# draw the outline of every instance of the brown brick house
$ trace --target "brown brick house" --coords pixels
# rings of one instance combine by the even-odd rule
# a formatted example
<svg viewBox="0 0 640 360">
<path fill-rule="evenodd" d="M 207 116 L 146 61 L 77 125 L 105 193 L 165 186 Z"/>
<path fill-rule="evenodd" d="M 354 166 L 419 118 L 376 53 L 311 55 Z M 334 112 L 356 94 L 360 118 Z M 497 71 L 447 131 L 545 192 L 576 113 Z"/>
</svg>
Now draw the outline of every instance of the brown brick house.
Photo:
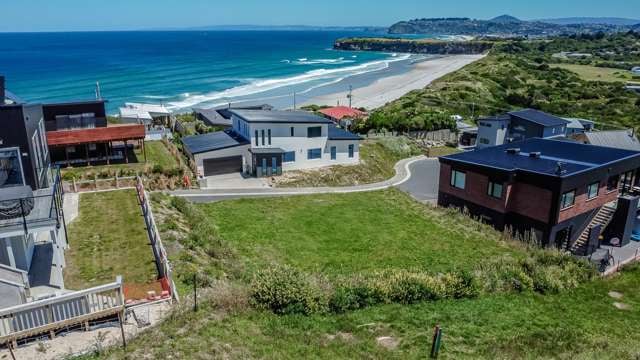
<svg viewBox="0 0 640 360">
<path fill-rule="evenodd" d="M 598 238 L 603 235 L 605 242 L 614 237 L 628 243 L 635 221 L 637 206 L 637 198 L 626 196 L 618 202 L 619 196 L 631 194 L 636 180 L 636 172 L 640 165 L 640 152 L 587 145 L 564 141 L 539 139 L 535 138 L 516 143 L 451 155 L 440 158 L 441 165 L 438 202 L 439 206 L 465 208 L 473 215 L 501 230 L 509 227 L 520 233 L 532 231 L 543 245 L 555 246 L 580 252 L 587 252 L 595 250 Z"/>
</svg>

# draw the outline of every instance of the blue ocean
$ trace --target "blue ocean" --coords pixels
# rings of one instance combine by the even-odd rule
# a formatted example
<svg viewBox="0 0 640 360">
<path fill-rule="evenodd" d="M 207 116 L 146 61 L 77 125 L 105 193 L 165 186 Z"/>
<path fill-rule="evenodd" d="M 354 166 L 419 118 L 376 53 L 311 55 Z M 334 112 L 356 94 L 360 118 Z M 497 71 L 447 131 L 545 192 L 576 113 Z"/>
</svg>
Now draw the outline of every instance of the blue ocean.
<svg viewBox="0 0 640 360">
<path fill-rule="evenodd" d="M 407 56 L 394 54 L 336 51 L 331 48 L 334 40 L 341 37 L 372 35 L 354 32 L 300 31 L 150 31 L 142 32 L 8 33 L 0 33 L 0 74 L 5 75 L 9 89 L 24 100 L 35 102 L 58 102 L 95 99 L 96 81 L 100 84 L 102 97 L 108 100 L 108 111 L 113 114 L 125 102 L 161 103 L 175 111 L 183 111 L 192 107 L 209 107 L 246 101 L 271 103 L 283 109 L 292 105 L 294 91 L 298 102 L 315 95 L 343 90 L 350 85 L 358 86 L 373 81 L 379 72 L 402 71 L 409 66 Z"/>
</svg>

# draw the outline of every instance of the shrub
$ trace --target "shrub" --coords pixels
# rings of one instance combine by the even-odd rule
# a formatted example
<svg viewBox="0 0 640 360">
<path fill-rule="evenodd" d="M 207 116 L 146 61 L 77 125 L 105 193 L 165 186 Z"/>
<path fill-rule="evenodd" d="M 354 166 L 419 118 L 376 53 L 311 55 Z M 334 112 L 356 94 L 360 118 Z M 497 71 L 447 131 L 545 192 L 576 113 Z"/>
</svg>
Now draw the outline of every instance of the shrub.
<svg viewBox="0 0 640 360">
<path fill-rule="evenodd" d="M 152 173 L 155 174 L 160 174 L 164 172 L 164 170 L 163 166 L 159 164 L 154 164 L 152 168 Z"/>
<path fill-rule="evenodd" d="M 254 304 L 260 307 L 266 308 L 278 314 L 303 314 L 308 315 L 314 313 L 323 312 L 328 309 L 328 303 L 326 298 L 310 278 L 301 272 L 289 266 L 275 266 L 259 272 L 255 276 L 251 285 L 251 297 Z"/>
</svg>

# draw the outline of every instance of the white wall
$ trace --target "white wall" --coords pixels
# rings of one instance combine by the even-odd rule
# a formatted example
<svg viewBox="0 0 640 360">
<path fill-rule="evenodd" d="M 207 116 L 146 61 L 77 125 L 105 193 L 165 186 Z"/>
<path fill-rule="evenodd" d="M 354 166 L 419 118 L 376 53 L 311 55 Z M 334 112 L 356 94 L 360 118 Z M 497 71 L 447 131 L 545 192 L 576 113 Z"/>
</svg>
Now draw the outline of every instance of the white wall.
<svg viewBox="0 0 640 360">
<path fill-rule="evenodd" d="M 481 148 L 495 146 L 504 144 L 506 135 L 508 130 L 509 120 L 493 120 L 489 121 L 485 120 L 480 120 L 478 123 L 478 132 L 476 144 L 476 148 Z"/>
</svg>

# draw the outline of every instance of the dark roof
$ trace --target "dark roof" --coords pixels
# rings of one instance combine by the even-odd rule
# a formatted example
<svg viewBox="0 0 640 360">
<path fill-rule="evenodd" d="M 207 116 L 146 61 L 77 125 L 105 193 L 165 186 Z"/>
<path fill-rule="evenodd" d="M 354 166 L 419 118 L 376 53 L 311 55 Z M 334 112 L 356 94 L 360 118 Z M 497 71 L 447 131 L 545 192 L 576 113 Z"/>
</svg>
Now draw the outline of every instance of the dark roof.
<svg viewBox="0 0 640 360">
<path fill-rule="evenodd" d="M 262 104 L 258 105 L 236 106 L 233 105 L 215 108 L 216 111 L 223 117 L 230 120 L 232 115 L 230 110 L 273 110 L 273 106 L 266 104 Z"/>
<path fill-rule="evenodd" d="M 230 118 L 226 118 L 221 115 L 218 110 L 214 109 L 207 109 L 193 108 L 192 110 L 196 113 L 200 115 L 209 125 L 216 126 L 231 126 L 232 122 Z"/>
<path fill-rule="evenodd" d="M 337 127 L 337 126 L 332 124 L 328 126 L 328 139 L 331 140 L 362 140 L 363 138 L 358 135 Z"/>
<path fill-rule="evenodd" d="M 565 125 L 569 123 L 569 121 L 553 115 L 551 115 L 541 111 L 532 109 L 523 109 L 525 110 L 514 111 L 507 113 L 510 115 L 544 126 L 556 126 Z"/>
<path fill-rule="evenodd" d="M 213 132 L 205 134 L 189 136 L 182 138 L 182 141 L 189 153 L 194 154 L 223 149 L 243 145 L 249 144 L 249 141 L 231 130 L 227 130 L 225 131 Z"/>
<path fill-rule="evenodd" d="M 231 113 L 251 123 L 307 123 L 328 124 L 332 123 L 330 120 L 313 114 L 313 113 L 302 111 L 283 111 L 275 110 L 271 111 L 263 110 L 244 110 L 232 109 Z"/>
<path fill-rule="evenodd" d="M 254 154 L 278 154 L 286 152 L 283 149 L 279 148 L 252 148 L 248 150 Z"/>
<path fill-rule="evenodd" d="M 619 161 L 631 158 L 640 159 L 640 152 L 589 145 L 566 141 L 532 138 L 520 142 L 516 142 L 499 146 L 485 148 L 441 157 L 444 162 L 450 161 L 500 169 L 507 171 L 522 171 L 553 176 L 568 176 L 586 170 L 609 165 Z M 518 154 L 508 154 L 507 149 L 520 149 Z M 557 174 L 558 162 L 562 163 L 562 174 Z M 541 156 L 537 158 L 530 157 L 529 155 L 536 152 L 540 152 Z"/>
</svg>

